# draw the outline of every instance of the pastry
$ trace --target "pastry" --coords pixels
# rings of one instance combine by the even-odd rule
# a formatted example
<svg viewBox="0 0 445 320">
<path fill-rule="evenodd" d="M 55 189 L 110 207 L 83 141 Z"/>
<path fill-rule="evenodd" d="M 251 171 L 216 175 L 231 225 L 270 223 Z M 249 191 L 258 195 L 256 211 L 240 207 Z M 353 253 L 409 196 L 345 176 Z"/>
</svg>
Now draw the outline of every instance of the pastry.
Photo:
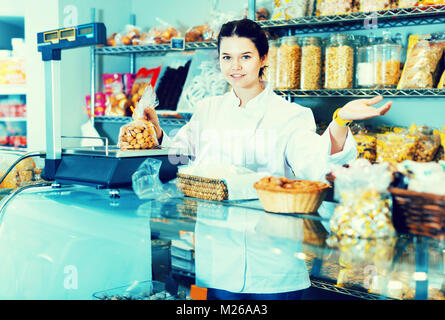
<svg viewBox="0 0 445 320">
<path fill-rule="evenodd" d="M 291 180 L 284 177 L 280 178 L 276 177 L 264 177 L 253 185 L 257 192 L 261 203 L 264 209 L 269 212 L 284 213 L 311 213 L 316 212 L 324 199 L 327 191 L 330 187 L 328 183 L 304 180 Z"/>
</svg>

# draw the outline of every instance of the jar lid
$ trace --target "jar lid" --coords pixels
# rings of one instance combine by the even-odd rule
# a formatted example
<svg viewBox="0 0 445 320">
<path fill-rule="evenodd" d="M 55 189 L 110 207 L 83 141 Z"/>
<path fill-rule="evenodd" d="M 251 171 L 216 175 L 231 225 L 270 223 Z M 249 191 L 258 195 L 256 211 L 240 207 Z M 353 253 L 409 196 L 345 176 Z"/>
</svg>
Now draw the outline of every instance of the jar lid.
<svg viewBox="0 0 445 320">
<path fill-rule="evenodd" d="M 302 44 L 304 45 L 309 44 L 313 44 L 320 45 L 322 41 L 323 40 L 319 37 L 312 36 L 308 36 L 301 39 Z"/>
<path fill-rule="evenodd" d="M 281 38 L 280 41 L 281 45 L 283 43 L 286 43 L 295 44 L 299 42 L 300 38 L 293 36 L 285 36 Z"/>
</svg>

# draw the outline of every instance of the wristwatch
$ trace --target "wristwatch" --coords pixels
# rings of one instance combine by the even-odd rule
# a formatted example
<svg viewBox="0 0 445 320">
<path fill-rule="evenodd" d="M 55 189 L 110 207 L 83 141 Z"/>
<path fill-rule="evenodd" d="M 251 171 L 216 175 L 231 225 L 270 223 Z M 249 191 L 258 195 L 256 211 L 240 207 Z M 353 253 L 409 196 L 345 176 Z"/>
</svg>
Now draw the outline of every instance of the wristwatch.
<svg viewBox="0 0 445 320">
<path fill-rule="evenodd" d="M 345 120 L 341 118 L 338 115 L 338 111 L 342 108 L 337 108 L 339 109 L 336 109 L 333 115 L 333 120 L 335 120 L 340 127 L 349 127 L 353 121 L 351 120 Z"/>
</svg>

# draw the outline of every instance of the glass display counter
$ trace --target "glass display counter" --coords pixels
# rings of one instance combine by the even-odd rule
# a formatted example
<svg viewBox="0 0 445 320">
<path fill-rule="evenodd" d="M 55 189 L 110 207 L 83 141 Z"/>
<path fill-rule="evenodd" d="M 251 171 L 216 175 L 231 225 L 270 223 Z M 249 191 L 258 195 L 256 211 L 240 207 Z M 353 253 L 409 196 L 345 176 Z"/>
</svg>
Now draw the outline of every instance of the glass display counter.
<svg viewBox="0 0 445 320">
<path fill-rule="evenodd" d="M 0 259 L 1 273 L 0 296 L 7 299 L 18 298 L 91 299 L 93 293 L 127 285 L 134 281 L 142 281 L 174 279 L 179 285 L 189 289 L 191 283 L 201 287 L 222 289 L 234 292 L 265 293 L 293 291 L 309 286 L 341 294 L 346 298 L 375 299 L 444 299 L 444 272 L 445 243 L 438 240 L 403 235 L 393 238 L 370 240 L 335 239 L 325 230 L 329 222 L 316 215 L 291 215 L 266 213 L 258 200 L 213 202 L 189 198 L 172 198 L 141 201 L 131 190 L 122 189 L 110 195 L 110 191 L 78 186 L 62 187 L 58 188 L 46 187 L 29 188 L 22 192 L 2 200 L 0 216 Z M 62 287 L 67 276 L 65 266 L 74 266 L 78 271 L 78 290 L 70 290 Z"/>
</svg>

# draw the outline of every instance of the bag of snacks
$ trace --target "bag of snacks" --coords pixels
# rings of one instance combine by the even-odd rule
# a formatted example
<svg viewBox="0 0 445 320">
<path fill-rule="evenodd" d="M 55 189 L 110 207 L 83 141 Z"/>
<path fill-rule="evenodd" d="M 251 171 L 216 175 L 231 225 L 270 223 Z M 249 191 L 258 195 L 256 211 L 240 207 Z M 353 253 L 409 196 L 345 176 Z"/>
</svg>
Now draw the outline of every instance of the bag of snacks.
<svg viewBox="0 0 445 320">
<path fill-rule="evenodd" d="M 390 237 L 394 235 L 394 229 L 392 223 L 392 217 L 390 207 L 390 199 L 387 190 L 392 178 L 388 163 L 376 164 L 372 164 L 368 161 L 364 159 L 357 159 L 350 164 L 349 168 L 338 166 L 334 168 L 333 173 L 335 177 L 335 184 L 334 195 L 335 199 L 339 201 L 339 205 L 335 209 L 330 221 L 330 228 L 332 233 L 339 237 L 348 237 L 370 239 L 375 238 Z"/>
<path fill-rule="evenodd" d="M 377 162 L 401 162 L 405 160 L 411 160 L 413 159 L 415 143 L 416 141 L 415 137 L 408 135 L 406 130 L 400 133 L 394 132 L 389 132 L 382 134 L 377 134 L 377 140 L 376 144 Z"/>
<path fill-rule="evenodd" d="M 133 150 L 150 149 L 159 145 L 159 144 L 153 123 L 149 121 L 144 120 L 144 110 L 148 107 L 154 109 L 158 104 L 156 94 L 151 86 L 147 86 L 143 95 L 133 112 L 133 121 L 121 127 L 119 132 L 118 147 L 122 150 Z"/>
<path fill-rule="evenodd" d="M 331 15 L 344 15 L 349 14 L 356 11 L 355 2 L 354 0 L 317 0 L 316 7 L 316 16 Z"/>
<path fill-rule="evenodd" d="M 134 106 L 138 103 L 145 91 L 148 86 L 155 88 L 161 70 L 161 66 L 154 68 L 150 69 L 144 68 L 139 69 L 135 76 L 134 80 L 131 86 L 129 93 L 132 105 Z"/>
<path fill-rule="evenodd" d="M 418 127 L 413 124 L 409 129 L 409 133 L 415 138 L 415 143 L 413 153 L 413 160 L 420 162 L 429 162 L 433 160 L 435 156 L 437 151 L 441 144 L 441 140 L 440 135 L 436 134 L 432 130 L 425 127 Z"/>
<path fill-rule="evenodd" d="M 407 57 L 397 89 L 408 89 L 431 88 L 436 86 L 440 76 L 443 66 L 443 57 L 445 42 L 443 35 L 436 33 L 437 34 L 417 35 L 410 35 L 408 41 Z"/>
</svg>

